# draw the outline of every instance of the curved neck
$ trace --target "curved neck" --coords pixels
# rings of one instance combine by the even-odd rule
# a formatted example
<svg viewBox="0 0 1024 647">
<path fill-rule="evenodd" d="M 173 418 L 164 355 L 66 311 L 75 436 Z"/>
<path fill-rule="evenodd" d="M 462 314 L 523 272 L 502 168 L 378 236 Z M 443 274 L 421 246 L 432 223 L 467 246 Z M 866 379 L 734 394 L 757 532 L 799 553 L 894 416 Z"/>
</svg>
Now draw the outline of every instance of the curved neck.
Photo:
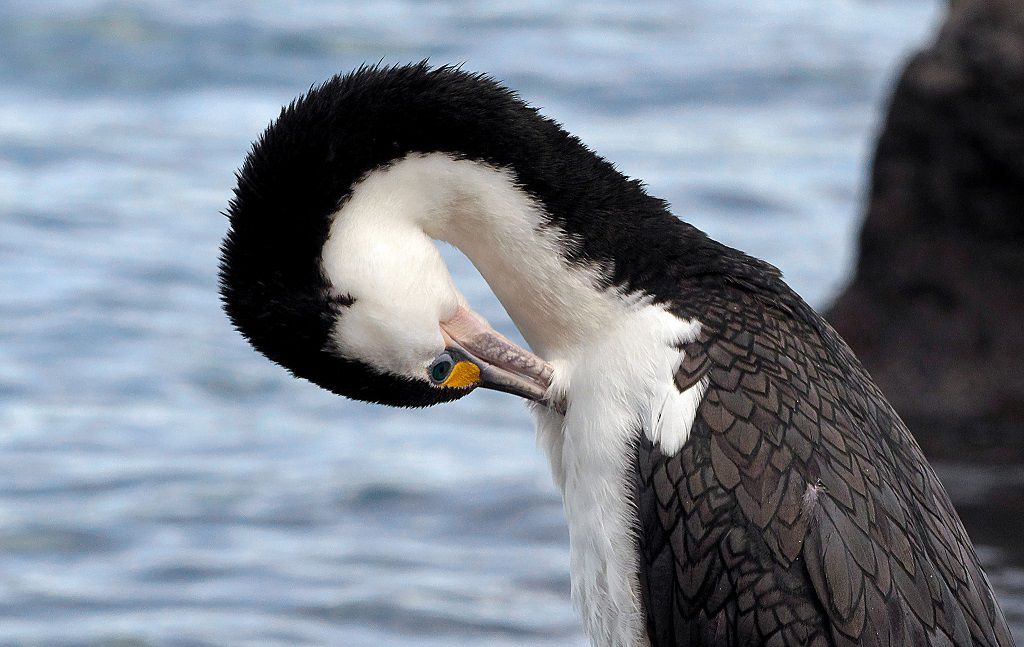
<svg viewBox="0 0 1024 647">
<path fill-rule="evenodd" d="M 416 228 L 428 237 L 453 244 L 472 261 L 532 348 L 550 361 L 573 355 L 585 341 L 611 325 L 623 302 L 613 292 L 600 286 L 608 284 L 600 270 L 567 260 L 577 242 L 549 222 L 540 205 L 515 183 L 510 172 L 475 161 L 458 159 L 439 153 L 409 156 L 369 174 L 355 187 L 350 203 L 356 199 L 374 204 L 372 224 L 386 234 L 389 228 Z M 378 197 L 367 202 L 367 193 Z"/>
<path fill-rule="evenodd" d="M 573 595 L 579 602 L 592 635 L 599 644 L 635 645 L 642 626 L 635 559 L 635 515 L 627 466 L 641 423 L 662 446 L 681 447 L 689 433 L 703 386 L 680 393 L 671 378 L 680 362 L 680 345 L 696 338 L 700 326 L 652 305 L 640 290 L 628 294 L 611 283 L 607 269 L 583 262 L 575 252 L 584 241 L 574 239 L 545 213 L 541 204 L 518 186 L 511 173 L 480 162 L 434 154 L 410 156 L 374 171 L 358 183 L 336 217 L 324 253 L 324 267 L 329 276 L 353 279 L 368 297 L 387 295 L 390 314 L 413 303 L 412 312 L 429 314 L 431 321 L 402 325 L 395 333 L 396 338 L 414 330 L 437 331 L 444 309 L 465 301 L 454 289 L 432 238 L 447 241 L 465 253 L 478 269 L 530 345 L 554 368 L 549 393 L 570 404 L 561 411 L 536 406 L 539 441 L 549 456 L 555 480 L 563 492 L 570 537 Z M 616 236 L 636 240 L 635 230 L 609 225 L 599 243 Z M 355 333 L 363 339 L 379 335 L 382 322 L 376 318 Z M 358 324 L 357 310 L 339 319 Z M 401 344 L 382 343 L 384 349 Z"/>
</svg>

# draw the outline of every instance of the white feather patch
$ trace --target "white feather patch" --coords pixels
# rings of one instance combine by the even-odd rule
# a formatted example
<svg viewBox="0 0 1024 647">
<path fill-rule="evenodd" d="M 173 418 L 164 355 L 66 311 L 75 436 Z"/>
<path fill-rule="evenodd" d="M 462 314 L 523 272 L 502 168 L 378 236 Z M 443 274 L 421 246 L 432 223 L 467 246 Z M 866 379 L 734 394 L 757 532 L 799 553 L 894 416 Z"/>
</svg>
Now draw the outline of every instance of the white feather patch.
<svg viewBox="0 0 1024 647">
<path fill-rule="evenodd" d="M 566 415 L 537 407 L 538 438 L 550 459 L 555 480 L 562 490 L 569 528 L 572 592 L 594 646 L 633 647 L 646 644 L 637 580 L 635 510 L 628 483 L 637 428 L 658 436 L 655 441 L 677 452 L 687 438 L 702 391 L 696 387 L 680 394 L 673 380 L 680 361 L 679 345 L 694 340 L 701 329 L 698 322 L 681 319 L 643 299 L 630 299 L 618 294 L 620 312 L 571 357 L 554 363 L 553 398 L 565 396 Z"/>
<path fill-rule="evenodd" d="M 665 456 L 673 456 L 682 448 L 689 437 L 698 409 L 709 383 L 709 378 L 705 376 L 694 385 L 680 393 L 672 379 L 655 397 L 652 408 L 652 414 L 645 428 L 648 437 L 660 450 Z"/>
</svg>

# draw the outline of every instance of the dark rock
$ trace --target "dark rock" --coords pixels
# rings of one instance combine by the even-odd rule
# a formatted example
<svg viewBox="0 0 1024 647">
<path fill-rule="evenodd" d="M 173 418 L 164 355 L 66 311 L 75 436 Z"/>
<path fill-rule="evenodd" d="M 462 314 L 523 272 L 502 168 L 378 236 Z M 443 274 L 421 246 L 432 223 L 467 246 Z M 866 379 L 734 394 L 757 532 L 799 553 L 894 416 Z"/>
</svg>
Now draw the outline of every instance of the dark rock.
<svg viewBox="0 0 1024 647">
<path fill-rule="evenodd" d="M 860 239 L 860 256 L 854 280 L 825 314 L 854 349 L 927 452 L 931 455 L 1013 460 L 1024 456 L 1024 0 L 954 0 L 934 46 L 912 57 L 896 87 L 876 151 L 867 213 Z"/>
</svg>

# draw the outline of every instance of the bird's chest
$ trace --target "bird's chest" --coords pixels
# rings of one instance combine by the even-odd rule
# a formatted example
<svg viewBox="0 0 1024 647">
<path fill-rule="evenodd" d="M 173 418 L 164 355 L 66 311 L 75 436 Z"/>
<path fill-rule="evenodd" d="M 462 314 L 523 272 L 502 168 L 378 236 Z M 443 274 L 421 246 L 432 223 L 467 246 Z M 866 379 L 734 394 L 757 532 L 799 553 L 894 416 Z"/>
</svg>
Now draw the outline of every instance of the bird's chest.
<svg viewBox="0 0 1024 647">
<path fill-rule="evenodd" d="M 570 562 L 572 597 L 593 644 L 599 646 L 634 647 L 646 644 L 639 590 L 636 536 L 636 511 L 627 470 L 631 469 L 632 442 L 635 438 L 635 424 L 623 417 L 615 415 L 608 417 L 585 415 L 587 404 L 575 401 L 564 416 L 548 412 L 538 414 L 538 433 L 551 461 L 554 478 L 562 493 L 570 540 Z"/>
<path fill-rule="evenodd" d="M 680 343 L 694 338 L 699 326 L 651 306 L 634 310 L 606 328 L 600 335 L 589 338 L 585 348 L 564 355 L 572 360 L 550 359 L 554 370 L 550 395 L 554 401 L 565 401 L 565 414 L 541 407 L 536 408 L 539 443 L 547 452 L 556 484 L 561 489 L 569 532 L 572 595 L 593 644 L 602 647 L 634 647 L 648 645 L 639 590 L 636 508 L 632 483 L 639 434 L 651 434 L 651 421 L 661 418 L 667 393 L 674 392 L 673 375 L 678 366 Z M 673 416 L 688 426 L 684 415 Z"/>
</svg>

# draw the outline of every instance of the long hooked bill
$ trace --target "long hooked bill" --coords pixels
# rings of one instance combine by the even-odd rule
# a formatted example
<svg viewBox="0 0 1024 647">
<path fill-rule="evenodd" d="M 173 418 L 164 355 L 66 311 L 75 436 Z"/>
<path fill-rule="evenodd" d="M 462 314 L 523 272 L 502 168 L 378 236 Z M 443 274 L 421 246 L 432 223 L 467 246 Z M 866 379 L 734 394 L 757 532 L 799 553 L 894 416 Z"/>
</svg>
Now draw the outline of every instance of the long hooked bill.
<svg viewBox="0 0 1024 647">
<path fill-rule="evenodd" d="M 479 386 L 512 394 L 551 406 L 546 394 L 551 383 L 552 367 L 542 359 L 529 351 L 518 346 L 493 329 L 486 321 L 465 307 L 460 307 L 456 315 L 448 321 L 440 323 L 442 331 L 449 348 L 459 351 L 480 369 L 481 379 Z"/>
</svg>

